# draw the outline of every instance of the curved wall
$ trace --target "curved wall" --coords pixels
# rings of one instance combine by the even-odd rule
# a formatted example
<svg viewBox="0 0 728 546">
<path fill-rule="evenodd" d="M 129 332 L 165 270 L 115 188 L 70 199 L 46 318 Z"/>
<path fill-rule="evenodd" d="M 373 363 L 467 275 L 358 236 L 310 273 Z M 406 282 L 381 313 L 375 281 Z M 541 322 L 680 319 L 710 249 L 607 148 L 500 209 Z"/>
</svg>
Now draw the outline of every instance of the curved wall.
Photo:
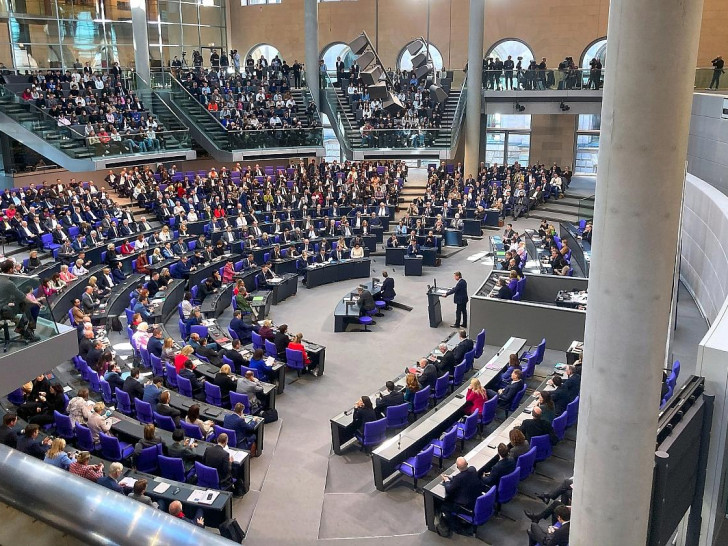
<svg viewBox="0 0 728 546">
<path fill-rule="evenodd" d="M 728 195 L 728 178 L 725 173 L 728 168 L 728 119 L 721 119 L 723 97 L 718 95 L 694 94 L 688 154 L 688 173 L 686 177 L 683 213 L 681 263 L 681 278 L 711 326 L 699 345 L 695 373 L 706 378 L 706 392 L 715 396 L 702 516 L 700 545 L 714 545 L 725 520 L 727 494 L 725 484 L 728 455 L 726 448 L 728 425 Z M 684 526 L 679 535 L 678 544 L 685 544 Z"/>
</svg>

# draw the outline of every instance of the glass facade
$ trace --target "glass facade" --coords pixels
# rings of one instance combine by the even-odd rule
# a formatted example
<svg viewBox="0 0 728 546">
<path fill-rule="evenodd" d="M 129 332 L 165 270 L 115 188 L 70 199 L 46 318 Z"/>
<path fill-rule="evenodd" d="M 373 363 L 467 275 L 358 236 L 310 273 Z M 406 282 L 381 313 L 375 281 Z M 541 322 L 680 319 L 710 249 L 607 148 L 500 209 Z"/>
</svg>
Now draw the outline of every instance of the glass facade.
<svg viewBox="0 0 728 546">
<path fill-rule="evenodd" d="M 176 57 L 185 65 L 192 67 L 194 63 L 195 51 L 201 55 L 202 66 L 210 66 L 210 57 L 214 50 L 219 54 L 227 50 L 225 0 L 180 1 L 176 0 L 147 0 L 147 12 L 150 54 L 150 63 L 152 68 L 169 67 Z"/>
<path fill-rule="evenodd" d="M 522 165 L 528 165 L 530 156 L 531 120 L 531 115 L 514 115 L 488 114 L 486 123 L 485 158 L 486 165 L 499 164 L 511 164 L 518 162 Z"/>
<path fill-rule="evenodd" d="M 104 69 L 117 62 L 123 67 L 134 67 L 134 52 L 130 0 L 0 0 L 0 63 L 9 69 L 24 70 L 37 70 L 89 65 L 96 69 Z M 191 66 L 191 51 L 200 51 L 207 65 L 211 50 L 227 48 L 225 27 L 226 23 L 224 0 L 175 1 L 171 0 L 147 0 L 147 11 L 151 66 L 167 66 L 174 56 L 186 51 Z"/>
<path fill-rule="evenodd" d="M 583 114 L 578 116 L 578 126 L 576 135 L 575 152 L 575 161 L 574 172 L 577 174 L 596 174 L 598 166 L 598 157 L 600 134 L 600 127 L 601 119 L 600 115 L 592 114 Z"/>
</svg>

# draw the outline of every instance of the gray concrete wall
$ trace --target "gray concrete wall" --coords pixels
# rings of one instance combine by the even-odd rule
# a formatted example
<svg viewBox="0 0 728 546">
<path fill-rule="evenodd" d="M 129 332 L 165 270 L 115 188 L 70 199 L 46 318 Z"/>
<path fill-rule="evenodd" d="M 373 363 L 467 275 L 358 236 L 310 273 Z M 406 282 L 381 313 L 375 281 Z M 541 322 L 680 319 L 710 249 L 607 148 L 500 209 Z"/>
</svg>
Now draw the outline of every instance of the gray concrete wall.
<svg viewBox="0 0 728 546">
<path fill-rule="evenodd" d="M 695 93 L 693 99 L 693 106 L 692 110 L 688 152 L 688 172 L 703 180 L 728 196 L 728 119 L 722 119 L 725 95 Z"/>
<path fill-rule="evenodd" d="M 583 340 L 586 311 L 557 307 L 553 302 L 557 292 L 562 289 L 586 289 L 588 280 L 564 277 L 551 276 L 529 275 L 525 290 L 525 298 L 549 303 L 520 302 L 496 299 L 477 295 L 472 296 L 470 300 L 470 331 L 475 332 L 485 329 L 489 345 L 501 346 L 512 336 L 524 338 L 532 345 L 539 343 L 542 338 L 546 338 L 547 348 L 565 351 L 573 340 Z M 493 272 L 483 284 L 488 284 L 491 277 L 502 275 L 502 272 Z M 476 294 L 482 292 L 480 287 Z"/>
</svg>

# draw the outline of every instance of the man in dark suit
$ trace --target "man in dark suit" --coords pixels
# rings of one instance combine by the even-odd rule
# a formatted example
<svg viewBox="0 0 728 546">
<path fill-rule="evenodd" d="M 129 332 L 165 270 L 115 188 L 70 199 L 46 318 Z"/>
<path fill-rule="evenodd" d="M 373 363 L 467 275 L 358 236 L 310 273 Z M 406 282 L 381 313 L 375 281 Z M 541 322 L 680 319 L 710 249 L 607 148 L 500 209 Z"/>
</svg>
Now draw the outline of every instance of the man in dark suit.
<svg viewBox="0 0 728 546">
<path fill-rule="evenodd" d="M 169 405 L 170 395 L 169 391 L 165 391 L 160 394 L 159 402 L 156 407 L 155 411 L 161 415 L 171 417 L 175 423 L 175 427 L 180 428 L 180 417 L 181 413 L 177 408 L 173 408 Z"/>
<path fill-rule="evenodd" d="M 243 357 L 241 353 L 239 352 L 241 347 L 241 343 L 239 339 L 233 339 L 231 343 L 232 343 L 232 349 L 222 349 L 220 354 L 233 362 L 233 368 L 236 373 L 241 373 L 241 366 L 249 367 L 249 361 Z"/>
<path fill-rule="evenodd" d="M 241 342 L 245 344 L 249 343 L 252 339 L 252 335 L 251 333 L 254 329 L 253 327 L 245 323 L 242 319 L 242 311 L 238 309 L 234 311 L 234 316 L 229 325 L 230 329 L 234 331 L 238 336 Z"/>
<path fill-rule="evenodd" d="M 474 342 L 467 337 L 467 332 L 464 328 L 459 331 L 459 338 L 460 340 L 458 344 L 452 351 L 455 359 L 456 365 L 462 362 L 464 358 L 466 353 L 472 351 L 474 347 Z"/>
<path fill-rule="evenodd" d="M 431 362 L 425 358 L 422 358 L 419 362 L 419 367 L 421 371 L 418 380 L 422 388 L 429 386 L 433 388 L 438 377 L 437 368 L 434 363 Z"/>
<path fill-rule="evenodd" d="M 436 364 L 438 370 L 438 374 L 441 375 L 445 373 L 452 374 L 455 366 L 461 362 L 456 360 L 455 355 L 453 351 L 448 349 L 446 343 L 441 343 L 438 348 L 442 355 L 439 360 Z"/>
<path fill-rule="evenodd" d="M 570 401 L 568 388 L 563 386 L 563 380 L 561 376 L 556 375 L 550 379 L 551 384 L 555 387 L 555 390 L 551 391 L 551 395 L 555 408 L 555 413 L 557 416 L 562 414 L 565 410 Z M 534 396 L 538 396 L 538 392 L 534 392 Z"/>
<path fill-rule="evenodd" d="M 524 420 L 517 428 L 521 430 L 528 441 L 530 442 L 531 438 L 535 436 L 545 435 L 549 435 L 553 442 L 557 441 L 551 424 L 542 418 L 542 411 L 540 407 L 535 406 L 532 411 L 532 418 Z"/>
<path fill-rule="evenodd" d="M 17 422 L 17 415 L 13 413 L 6 413 L 3 417 L 3 423 L 0 427 L 0 443 L 13 448 L 17 447 L 18 433 L 15 429 Z"/>
<path fill-rule="evenodd" d="M 217 438 L 215 445 L 206 448 L 203 459 L 203 464 L 216 469 L 218 473 L 219 484 L 221 489 L 228 489 L 232 482 L 232 458 L 225 449 L 228 442 L 228 435 L 222 432 Z M 242 489 L 243 485 L 241 480 L 238 480 L 235 486 L 235 497 L 242 496 L 243 492 Z"/>
<path fill-rule="evenodd" d="M 139 380 L 140 370 L 135 366 L 131 371 L 129 376 L 125 380 L 122 390 L 128 394 L 133 405 L 135 397 L 137 399 L 143 400 L 144 394 L 144 387 Z"/>
<path fill-rule="evenodd" d="M 506 444 L 500 443 L 498 446 L 498 451 L 499 459 L 487 475 L 483 476 L 482 483 L 485 488 L 489 488 L 492 486 L 498 486 L 501 477 L 514 471 L 517 463 L 515 459 L 510 458 L 508 455 L 508 448 Z"/>
<path fill-rule="evenodd" d="M 22 452 L 42 460 L 50 447 L 52 441 L 50 437 L 46 437 L 42 440 L 38 439 L 40 428 L 38 424 L 29 424 L 25 426 L 24 435 L 19 438 L 17 444 L 17 449 Z"/>
<path fill-rule="evenodd" d="M 499 278 L 497 282 L 498 291 L 497 292 L 497 298 L 500 299 L 509 300 L 513 299 L 513 292 L 508 286 L 504 278 Z"/>
<path fill-rule="evenodd" d="M 554 514 L 561 527 L 550 526 L 548 531 L 544 531 L 537 523 L 533 523 L 527 532 L 529 539 L 529 546 L 534 546 L 539 543 L 543 546 L 565 546 L 569 544 L 570 518 L 570 508 L 566 506 L 559 506 L 554 510 Z"/>
<path fill-rule="evenodd" d="M 569 395 L 569 402 L 573 401 L 580 393 L 580 384 L 581 378 L 580 374 L 576 373 L 576 368 L 572 365 L 568 365 L 566 368 L 566 372 L 567 378 L 564 382 L 563 385 Z"/>
<path fill-rule="evenodd" d="M 482 494 L 483 488 L 483 484 L 478 475 L 477 469 L 472 466 L 468 466 L 467 460 L 463 457 L 458 457 L 456 461 L 456 465 L 459 472 L 451 476 L 442 475 L 444 489 L 446 492 L 446 497 L 441 509 L 444 518 L 448 523 L 449 528 L 453 522 L 452 514 L 460 507 L 464 508 L 468 510 L 473 510 L 477 498 Z"/>
<path fill-rule="evenodd" d="M 222 365 L 222 358 L 221 353 L 214 348 L 208 345 L 208 341 L 206 337 L 200 337 L 199 342 L 199 346 L 195 348 L 195 353 L 205 358 L 213 365 L 218 367 Z"/>
<path fill-rule="evenodd" d="M 256 448 L 254 425 L 246 420 L 243 415 L 244 405 L 238 401 L 233 409 L 233 413 L 226 414 L 223 423 L 224 428 L 235 431 L 237 444 L 236 447 L 250 450 L 251 454 L 255 454 Z"/>
<path fill-rule="evenodd" d="M 194 365 L 188 358 L 185 362 L 184 367 L 177 375 L 190 381 L 191 386 L 194 398 L 204 400 L 205 398 L 203 383 L 196 375 L 193 370 Z"/>
<path fill-rule="evenodd" d="M 149 293 L 149 297 L 153 297 L 160 291 L 159 280 L 159 271 L 152 271 L 151 279 L 147 283 L 147 289 Z"/>
<path fill-rule="evenodd" d="M 404 395 L 403 391 L 396 388 L 395 384 L 391 381 L 387 381 L 386 384 L 387 394 L 383 395 L 380 393 L 376 401 L 376 405 L 375 410 L 380 417 L 384 417 L 386 414 L 387 407 L 404 404 Z"/>
<path fill-rule="evenodd" d="M 396 293 L 394 287 L 395 283 L 393 278 L 389 277 L 387 271 L 382 271 L 383 280 L 379 294 L 377 296 L 378 299 L 383 299 L 386 301 L 391 301 L 396 297 Z M 389 307 L 387 305 L 387 310 Z"/>
<path fill-rule="evenodd" d="M 459 271 L 455 271 L 454 276 L 456 282 L 455 286 L 446 292 L 446 296 L 453 294 L 453 300 L 456 305 L 456 323 L 450 326 L 454 328 L 467 327 L 467 305 L 468 299 L 467 288 L 467 284 Z"/>
<path fill-rule="evenodd" d="M 288 328 L 287 324 L 281 324 L 278 328 L 278 330 L 275 335 L 273 341 L 276 347 L 277 357 L 278 360 L 286 361 L 286 349 L 290 343 L 290 339 L 287 334 L 287 330 Z"/>
<path fill-rule="evenodd" d="M 162 332 L 161 328 L 157 326 L 153 329 L 151 338 L 149 338 L 147 345 L 147 349 L 151 355 L 153 353 L 156 357 L 161 358 L 162 351 L 163 347 L 163 343 Z"/>
<path fill-rule="evenodd" d="M 358 289 L 359 300 L 358 298 L 357 304 L 359 307 L 359 312 L 360 316 L 364 316 L 368 311 L 373 311 L 376 307 L 373 297 L 370 291 L 360 286 Z"/>
<path fill-rule="evenodd" d="M 504 388 L 498 391 L 498 403 L 500 407 L 508 408 L 516 395 L 520 391 L 523 386 L 522 374 L 521 370 L 515 369 L 511 375 L 511 383 Z"/>
</svg>

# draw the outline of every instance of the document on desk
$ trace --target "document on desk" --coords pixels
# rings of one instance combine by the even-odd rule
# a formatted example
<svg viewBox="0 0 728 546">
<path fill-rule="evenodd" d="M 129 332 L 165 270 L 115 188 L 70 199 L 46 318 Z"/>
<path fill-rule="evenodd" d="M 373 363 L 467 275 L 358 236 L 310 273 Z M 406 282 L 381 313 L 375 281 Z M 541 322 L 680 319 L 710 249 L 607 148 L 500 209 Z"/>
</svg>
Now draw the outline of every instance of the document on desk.
<svg viewBox="0 0 728 546">
<path fill-rule="evenodd" d="M 271 356 L 270 356 L 266 359 L 265 364 L 267 367 L 271 367 L 273 366 L 275 362 L 275 358 Z"/>
<path fill-rule="evenodd" d="M 119 481 L 119 485 L 123 487 L 133 488 L 136 481 L 136 479 L 132 477 L 126 477 Z"/>
<path fill-rule="evenodd" d="M 503 362 L 496 358 L 490 361 L 484 366 L 486 369 L 493 370 L 499 370 L 503 368 Z"/>
<path fill-rule="evenodd" d="M 246 452 L 241 450 L 231 451 L 231 455 L 234 463 L 236 463 L 240 464 L 245 460 L 246 456 Z"/>
<path fill-rule="evenodd" d="M 169 483 L 163 482 L 157 485 L 153 490 L 153 492 L 160 494 L 164 493 L 169 489 L 170 485 Z"/>
</svg>

